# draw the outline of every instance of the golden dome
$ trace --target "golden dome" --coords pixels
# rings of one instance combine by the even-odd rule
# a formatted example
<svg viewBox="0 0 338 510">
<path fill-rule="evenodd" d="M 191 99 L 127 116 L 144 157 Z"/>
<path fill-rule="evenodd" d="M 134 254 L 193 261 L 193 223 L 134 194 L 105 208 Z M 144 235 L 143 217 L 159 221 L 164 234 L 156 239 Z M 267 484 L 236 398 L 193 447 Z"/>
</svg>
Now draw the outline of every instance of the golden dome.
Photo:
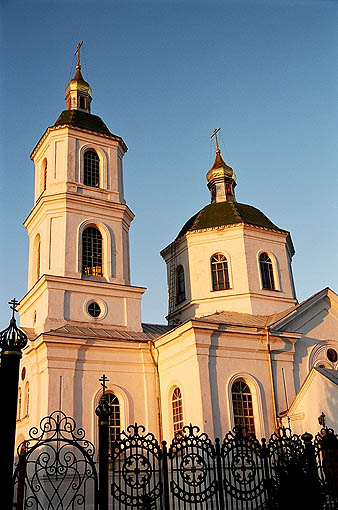
<svg viewBox="0 0 338 510">
<path fill-rule="evenodd" d="M 214 163 L 206 175 L 207 181 L 209 182 L 216 178 L 225 177 L 229 177 L 233 179 L 234 180 L 236 180 L 236 177 L 234 171 L 231 167 L 226 164 L 222 157 L 219 148 L 216 152 L 216 155 Z"/>
<path fill-rule="evenodd" d="M 81 66 L 77 64 L 76 68 L 76 72 L 74 77 L 69 83 L 67 86 L 66 91 L 65 89 L 66 96 L 72 91 L 79 91 L 83 93 L 87 94 L 91 97 L 92 93 L 90 86 L 84 79 L 81 73 Z"/>
</svg>

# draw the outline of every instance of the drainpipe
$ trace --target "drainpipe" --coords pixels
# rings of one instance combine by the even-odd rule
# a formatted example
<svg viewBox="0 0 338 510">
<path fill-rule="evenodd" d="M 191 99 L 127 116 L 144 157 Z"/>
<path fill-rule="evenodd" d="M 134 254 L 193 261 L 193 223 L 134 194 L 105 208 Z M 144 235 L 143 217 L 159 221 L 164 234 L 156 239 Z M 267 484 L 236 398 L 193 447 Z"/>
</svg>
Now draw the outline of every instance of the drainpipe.
<svg viewBox="0 0 338 510">
<path fill-rule="evenodd" d="M 266 343 L 268 356 L 269 366 L 270 381 L 271 387 L 272 403 L 274 418 L 274 422 L 275 430 L 279 429 L 278 428 L 277 417 L 276 395 L 275 390 L 275 386 L 273 374 L 273 368 L 271 351 L 270 344 L 269 327 L 265 327 L 266 339 Z"/>
<path fill-rule="evenodd" d="M 162 416 L 161 396 L 160 385 L 160 380 L 158 366 L 158 359 L 159 355 L 158 350 L 154 345 L 152 341 L 148 341 L 148 344 L 151 357 L 154 364 L 156 376 L 155 379 L 155 386 L 157 405 L 158 408 L 157 413 L 158 417 L 159 439 L 160 444 L 163 440 Z M 155 360 L 154 352 L 156 350 L 157 358 Z"/>
</svg>

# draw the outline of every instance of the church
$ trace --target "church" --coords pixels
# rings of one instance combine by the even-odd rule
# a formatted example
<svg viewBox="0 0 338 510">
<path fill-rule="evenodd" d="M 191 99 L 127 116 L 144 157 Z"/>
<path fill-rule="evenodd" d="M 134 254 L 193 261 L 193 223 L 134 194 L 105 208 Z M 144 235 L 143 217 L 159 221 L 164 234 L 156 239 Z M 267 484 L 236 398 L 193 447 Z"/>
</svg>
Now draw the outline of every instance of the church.
<svg viewBox="0 0 338 510">
<path fill-rule="evenodd" d="M 107 376 L 106 389 L 112 409 L 109 425 L 111 442 L 131 423 L 140 423 L 160 440 L 169 440 L 187 424 L 197 425 L 212 438 L 221 437 L 236 425 L 244 425 L 259 438 L 268 436 L 281 424 L 290 426 L 295 433 L 319 431 L 318 417 L 324 412 L 327 426 L 338 429 L 338 295 L 327 287 L 301 303 L 297 302 L 292 271 L 293 243 L 289 232 L 277 226 L 256 207 L 237 202 L 235 191 L 237 180 L 234 170 L 223 160 L 215 129 L 216 154 L 214 163 L 207 173 L 206 206 L 189 219 L 182 218 L 182 227 L 173 241 L 161 251 L 167 269 L 168 297 L 168 325 L 144 324 L 141 318 L 141 300 L 146 288 L 133 286 L 130 279 L 129 231 L 134 215 L 124 199 L 123 160 L 127 147 L 123 139 L 110 131 L 101 118 L 91 113 L 92 90 L 82 75 L 79 57 L 75 75 L 66 88 L 66 108 L 41 137 L 31 155 L 35 170 L 35 188 L 34 205 L 24 224 L 29 236 L 28 291 L 19 304 L 20 326 L 30 338 L 21 362 L 17 419 L 17 444 L 27 438 L 29 429 L 56 409 L 61 409 L 85 429 L 87 438 L 96 444 L 98 432 L 95 410 L 102 395 L 101 377 Z"/>
</svg>

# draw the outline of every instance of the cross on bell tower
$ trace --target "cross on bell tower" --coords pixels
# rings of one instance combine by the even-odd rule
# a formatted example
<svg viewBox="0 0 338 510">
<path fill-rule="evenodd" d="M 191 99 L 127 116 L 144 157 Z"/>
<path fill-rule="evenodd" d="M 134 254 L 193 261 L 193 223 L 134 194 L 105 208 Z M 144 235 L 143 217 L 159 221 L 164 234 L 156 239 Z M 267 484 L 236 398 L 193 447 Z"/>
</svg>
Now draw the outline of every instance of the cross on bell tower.
<svg viewBox="0 0 338 510">
<path fill-rule="evenodd" d="M 77 59 L 76 72 L 73 79 L 69 83 L 65 91 L 66 95 L 67 110 L 76 110 L 83 111 L 90 114 L 90 106 L 92 99 L 92 93 L 91 89 L 89 85 L 84 79 L 81 72 L 80 57 L 80 50 L 83 44 L 83 40 L 77 44 L 77 47 L 74 55 L 77 55 Z"/>
</svg>

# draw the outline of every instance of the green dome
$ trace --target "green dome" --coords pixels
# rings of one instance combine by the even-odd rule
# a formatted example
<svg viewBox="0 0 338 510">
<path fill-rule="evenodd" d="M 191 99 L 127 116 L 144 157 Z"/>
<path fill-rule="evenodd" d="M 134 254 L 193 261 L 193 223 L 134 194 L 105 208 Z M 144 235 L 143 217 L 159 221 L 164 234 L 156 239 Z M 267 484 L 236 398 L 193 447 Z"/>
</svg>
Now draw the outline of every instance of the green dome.
<svg viewBox="0 0 338 510">
<path fill-rule="evenodd" d="M 179 233 L 176 239 L 178 239 L 190 231 L 244 223 L 245 224 L 252 225 L 282 232 L 286 232 L 285 230 L 281 229 L 274 224 L 260 211 L 256 208 L 252 206 L 235 202 L 225 201 L 223 202 L 216 202 L 208 205 L 193 216 L 187 221 Z"/>
<path fill-rule="evenodd" d="M 80 128 L 85 129 L 110 136 L 112 136 L 112 134 L 107 127 L 100 117 L 93 115 L 89 113 L 78 110 L 64 110 L 60 115 L 54 125 L 56 126 L 67 125 Z"/>
<path fill-rule="evenodd" d="M 120 141 L 125 151 L 129 150 L 128 149 L 124 142 L 122 138 L 118 136 L 111 133 L 105 124 L 99 116 L 93 115 L 89 113 L 78 110 L 64 110 L 60 115 L 56 121 L 54 125 L 55 127 L 62 126 L 68 126 L 76 128 L 88 130 L 93 132 L 107 136 L 116 140 Z"/>
</svg>

